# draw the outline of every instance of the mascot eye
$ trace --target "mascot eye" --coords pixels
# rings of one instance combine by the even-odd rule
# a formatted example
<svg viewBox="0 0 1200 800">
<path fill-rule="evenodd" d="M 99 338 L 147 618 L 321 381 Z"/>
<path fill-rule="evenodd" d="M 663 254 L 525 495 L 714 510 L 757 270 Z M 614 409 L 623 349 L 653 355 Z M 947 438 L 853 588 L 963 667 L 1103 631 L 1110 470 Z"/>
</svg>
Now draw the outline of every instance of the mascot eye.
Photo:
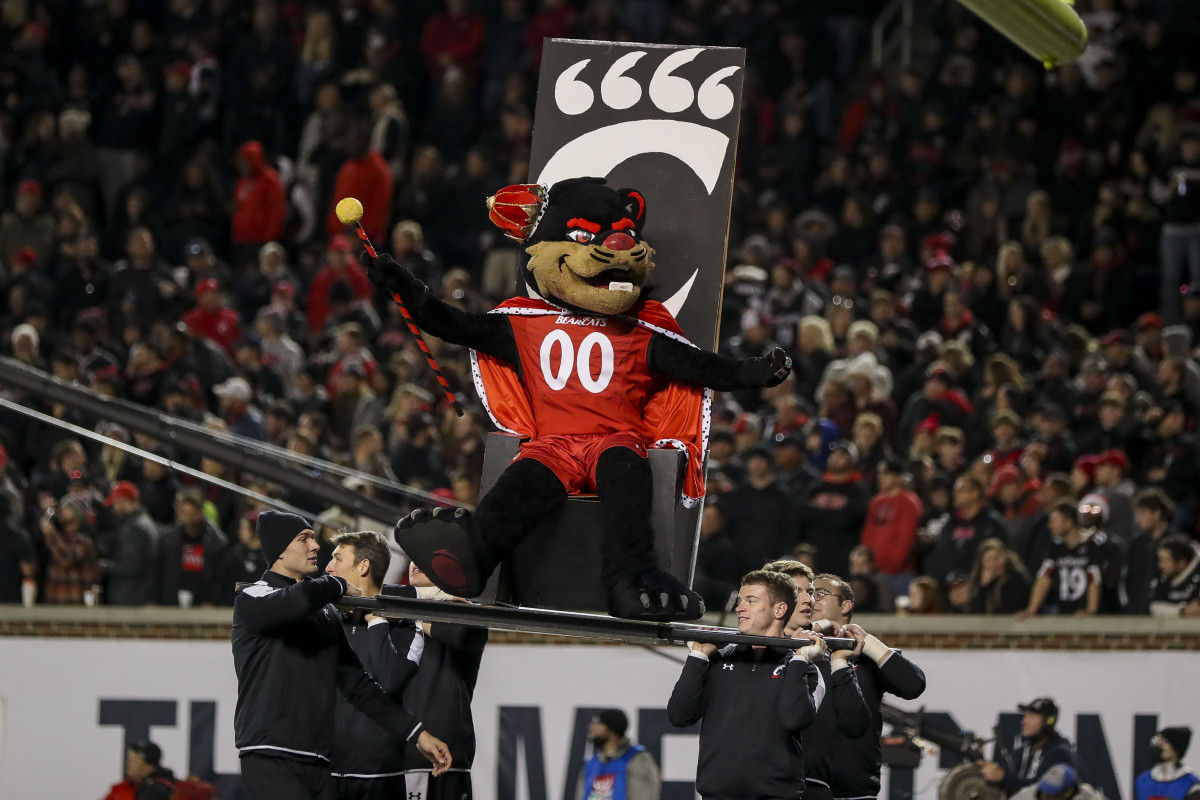
<svg viewBox="0 0 1200 800">
<path fill-rule="evenodd" d="M 590 243 L 595 238 L 596 234 L 582 229 L 572 229 L 567 234 L 567 238 L 579 243 L 584 244 Z"/>
</svg>

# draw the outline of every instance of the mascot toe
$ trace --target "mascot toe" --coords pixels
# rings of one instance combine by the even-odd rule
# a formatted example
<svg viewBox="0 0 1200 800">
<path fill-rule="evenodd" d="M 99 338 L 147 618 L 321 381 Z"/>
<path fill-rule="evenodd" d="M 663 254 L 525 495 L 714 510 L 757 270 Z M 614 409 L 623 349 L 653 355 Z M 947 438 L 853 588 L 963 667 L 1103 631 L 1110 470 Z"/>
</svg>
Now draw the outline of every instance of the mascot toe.
<svg viewBox="0 0 1200 800">
<path fill-rule="evenodd" d="M 522 437 L 519 453 L 472 513 L 462 509 L 419 510 L 397 523 L 395 539 L 442 590 L 465 598 L 480 594 L 495 569 L 542 519 L 558 514 L 570 493 L 596 492 L 604 530 L 601 571 L 613 616 L 659 621 L 697 619 L 705 610 L 700 597 L 672 575 L 658 569 L 651 526 L 651 474 L 646 451 L 654 446 L 686 449 L 688 465 L 683 502 L 698 503 L 703 493 L 703 464 L 709 391 L 778 385 L 789 374 L 791 361 L 781 349 L 761 358 L 738 360 L 703 351 L 688 342 L 666 307 L 644 295 L 654 264 L 654 250 L 642 237 L 647 211 L 644 197 L 635 189 L 612 189 L 601 178 L 577 178 L 547 186 L 525 185 L 509 187 L 488 200 L 491 220 L 525 245 L 529 258 L 522 275 L 533 297 L 509 299 L 487 314 L 469 313 L 440 301 L 418 279 L 385 254 L 368 266 L 371 280 L 380 291 L 399 295 L 418 325 L 443 340 L 470 348 L 476 388 L 498 429 Z"/>
</svg>

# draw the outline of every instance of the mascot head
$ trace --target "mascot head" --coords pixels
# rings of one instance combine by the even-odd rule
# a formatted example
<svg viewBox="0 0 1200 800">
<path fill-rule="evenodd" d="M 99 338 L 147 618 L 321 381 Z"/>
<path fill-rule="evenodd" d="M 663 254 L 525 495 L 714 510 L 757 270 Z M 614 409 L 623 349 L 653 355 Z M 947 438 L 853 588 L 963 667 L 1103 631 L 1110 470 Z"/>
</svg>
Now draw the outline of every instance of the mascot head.
<svg viewBox="0 0 1200 800">
<path fill-rule="evenodd" d="M 520 185 L 507 187 L 488 199 L 489 217 L 512 238 L 527 244 L 528 261 L 524 280 L 544 298 L 570 307 L 601 314 L 618 314 L 629 310 L 636 303 L 653 268 L 653 250 L 641 237 L 647 208 L 642 194 L 632 189 L 611 189 L 601 178 L 584 177 L 560 181 L 550 186 Z"/>
</svg>

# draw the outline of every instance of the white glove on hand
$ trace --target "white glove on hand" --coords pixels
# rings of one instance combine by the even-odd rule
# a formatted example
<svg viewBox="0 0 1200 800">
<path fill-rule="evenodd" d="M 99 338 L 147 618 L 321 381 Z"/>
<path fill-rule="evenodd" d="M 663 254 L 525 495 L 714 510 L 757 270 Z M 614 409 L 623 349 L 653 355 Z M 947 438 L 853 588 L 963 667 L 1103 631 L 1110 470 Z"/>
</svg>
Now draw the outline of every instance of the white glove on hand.
<svg viewBox="0 0 1200 800">
<path fill-rule="evenodd" d="M 814 637 L 810 641 L 810 643 L 801 648 L 797 651 L 798 655 L 802 657 L 811 663 L 821 658 L 829 647 L 823 639 Z"/>
<path fill-rule="evenodd" d="M 441 601 L 455 601 L 461 599 L 447 593 L 435 586 L 429 586 L 427 587 L 416 587 L 416 590 L 418 599 Z"/>
</svg>

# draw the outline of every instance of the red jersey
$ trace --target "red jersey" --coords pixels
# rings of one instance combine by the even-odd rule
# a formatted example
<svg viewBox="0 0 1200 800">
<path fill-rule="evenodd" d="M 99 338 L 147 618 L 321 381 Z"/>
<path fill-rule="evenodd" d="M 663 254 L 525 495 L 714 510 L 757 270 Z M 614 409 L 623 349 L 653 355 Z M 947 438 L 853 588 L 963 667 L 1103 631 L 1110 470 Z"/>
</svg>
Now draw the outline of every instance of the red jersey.
<svg viewBox="0 0 1200 800">
<path fill-rule="evenodd" d="M 708 390 L 679 383 L 650 371 L 646 356 L 650 339 L 656 332 L 683 339 L 677 325 L 665 308 L 652 300 L 639 306 L 638 317 L 611 315 L 574 315 L 539 299 L 509 299 L 493 312 L 507 314 L 513 331 L 521 368 L 473 352 L 473 369 L 477 391 L 499 429 L 531 439 L 549 436 L 580 436 L 626 433 L 635 434 L 647 444 L 685 448 L 689 453 L 689 481 L 684 495 L 693 499 L 703 495 L 702 467 L 708 427 Z"/>
<path fill-rule="evenodd" d="M 630 432 L 641 429 L 652 381 L 646 354 L 652 332 L 629 318 L 610 316 L 576 316 L 565 313 L 531 316 L 513 315 L 509 317 L 520 357 L 522 384 L 529 396 L 536 427 L 535 437 L 569 434 L 578 435 Z"/>
</svg>

